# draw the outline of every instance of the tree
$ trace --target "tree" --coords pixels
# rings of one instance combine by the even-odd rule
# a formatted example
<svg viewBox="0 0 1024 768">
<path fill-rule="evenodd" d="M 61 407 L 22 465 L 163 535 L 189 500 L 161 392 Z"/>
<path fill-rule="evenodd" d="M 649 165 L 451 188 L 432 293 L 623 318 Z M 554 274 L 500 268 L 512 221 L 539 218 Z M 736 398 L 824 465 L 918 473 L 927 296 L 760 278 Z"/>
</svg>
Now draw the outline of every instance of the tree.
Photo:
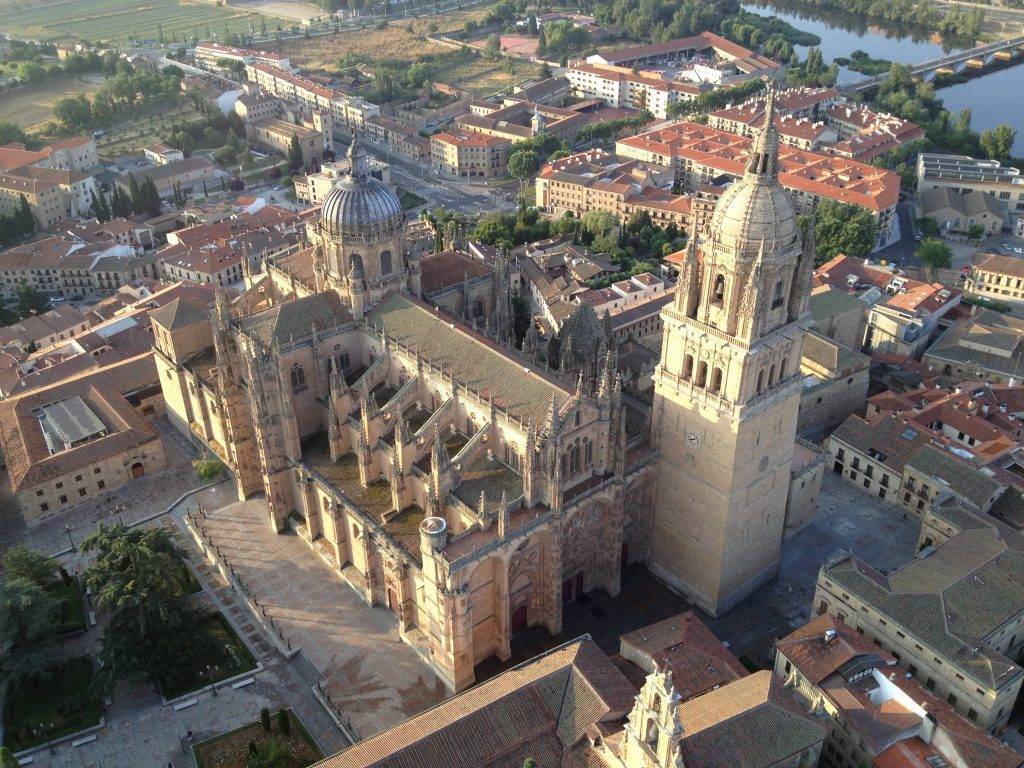
<svg viewBox="0 0 1024 768">
<path fill-rule="evenodd" d="M 491 33 L 486 39 L 483 51 L 485 55 L 491 58 L 496 58 L 500 52 L 501 48 L 501 41 L 500 36 L 496 33 Z"/>
<path fill-rule="evenodd" d="M 19 142 L 31 147 L 31 142 L 22 128 L 10 122 L 4 121 L 0 121 L 0 146 L 15 142 Z"/>
<path fill-rule="evenodd" d="M 19 194 L 19 203 L 14 215 L 21 227 L 25 235 L 33 234 L 36 230 L 38 223 L 30 205 L 24 194 Z"/>
<path fill-rule="evenodd" d="M 536 761 L 531 757 L 527 757 L 524 762 L 523 768 L 536 768 Z"/>
<path fill-rule="evenodd" d="M 541 79 L 550 79 L 553 75 L 552 70 L 549 64 L 546 61 L 541 64 L 538 75 Z"/>
<path fill-rule="evenodd" d="M 140 184 L 134 174 L 129 174 L 129 194 L 133 213 L 137 214 L 141 214 L 145 212 L 147 207 Z"/>
<path fill-rule="evenodd" d="M 19 315 L 25 317 L 46 312 L 51 308 L 49 301 L 43 293 L 35 286 L 30 284 L 23 280 L 15 289 L 15 301 Z"/>
<path fill-rule="evenodd" d="M 983 227 L 977 224 L 970 224 L 967 230 L 967 236 L 970 241 L 977 242 L 981 240 L 985 233 L 985 231 Z"/>
<path fill-rule="evenodd" d="M 584 213 L 581 219 L 581 228 L 584 233 L 589 236 L 590 240 L 605 236 L 613 232 L 618 223 L 617 218 L 610 212 L 602 210 L 595 210 Z"/>
<path fill-rule="evenodd" d="M 192 674 L 213 649 L 212 640 L 208 633 L 197 633 L 200 616 L 188 600 L 181 575 L 185 566 L 183 554 L 166 528 L 138 528 L 130 530 L 121 525 L 110 527 L 104 525 L 82 542 L 82 551 L 94 555 L 94 564 L 86 571 L 86 583 L 94 594 L 96 607 L 110 616 L 102 637 L 97 684 L 100 690 L 109 691 L 118 681 L 147 679 L 160 684 L 172 684 Z"/>
<path fill-rule="evenodd" d="M 537 40 L 536 55 L 543 58 L 548 54 L 546 34 L 544 28 L 541 26 Z"/>
<path fill-rule="evenodd" d="M 876 244 L 878 225 L 870 211 L 858 205 L 843 203 L 833 200 L 825 200 L 814 209 L 817 261 L 819 265 L 841 253 L 854 258 L 865 258 L 872 250 Z"/>
<path fill-rule="evenodd" d="M 517 291 L 513 293 L 512 301 L 513 326 L 515 337 L 515 343 L 517 347 L 521 347 L 524 339 L 532 322 L 532 314 L 530 300 Z"/>
<path fill-rule="evenodd" d="M 917 251 L 917 257 L 925 264 L 932 276 L 940 269 L 949 269 L 952 263 L 952 250 L 948 244 L 937 238 L 927 238 L 920 245 Z"/>
<path fill-rule="evenodd" d="M 20 768 L 20 764 L 12 752 L 6 747 L 0 747 L 0 768 Z"/>
<path fill-rule="evenodd" d="M 277 719 L 279 732 L 284 736 L 288 736 L 290 732 L 290 718 L 286 709 L 282 709 L 278 711 Z"/>
<path fill-rule="evenodd" d="M 1017 133 L 1007 124 L 999 124 L 995 128 L 982 132 L 979 138 L 980 145 L 987 157 L 997 160 L 1007 160 L 1010 156 Z"/>
<path fill-rule="evenodd" d="M 293 135 L 290 142 L 287 157 L 288 168 L 294 173 L 299 171 L 303 165 L 303 156 L 301 147 L 297 135 Z"/>
<path fill-rule="evenodd" d="M 43 587 L 47 587 L 56 580 L 56 566 L 53 559 L 22 545 L 17 545 L 9 549 L 2 558 L 4 578 L 22 578 Z"/>
<path fill-rule="evenodd" d="M 508 173 L 521 181 L 525 181 L 537 173 L 540 168 L 540 159 L 536 151 L 530 150 L 521 150 L 512 153 L 509 157 L 508 162 Z"/>
<path fill-rule="evenodd" d="M 263 707 L 260 711 L 260 715 L 261 725 L 265 733 L 271 733 L 271 717 L 269 708 Z"/>
<path fill-rule="evenodd" d="M 162 200 L 153 178 L 148 176 L 141 186 L 141 194 L 144 207 L 144 212 L 151 216 L 156 216 L 160 214 L 162 210 Z"/>
<path fill-rule="evenodd" d="M 60 626 L 63 605 L 61 600 L 45 587 L 22 576 L 11 576 L 6 574 L 0 584 L 0 640 L 6 652 L 0 657 L 0 676 L 15 688 L 23 682 L 39 678 L 53 663 L 52 648 Z"/>
</svg>

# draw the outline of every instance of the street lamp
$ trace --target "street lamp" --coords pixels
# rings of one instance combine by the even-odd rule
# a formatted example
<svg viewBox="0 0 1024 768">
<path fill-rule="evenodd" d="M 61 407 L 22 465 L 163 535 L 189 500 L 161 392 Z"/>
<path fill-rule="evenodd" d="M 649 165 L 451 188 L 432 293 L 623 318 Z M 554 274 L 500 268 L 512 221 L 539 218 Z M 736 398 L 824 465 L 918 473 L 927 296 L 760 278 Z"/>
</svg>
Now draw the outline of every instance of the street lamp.
<svg viewBox="0 0 1024 768">
<path fill-rule="evenodd" d="M 213 667 L 207 664 L 206 669 L 209 677 L 212 696 L 217 697 L 218 695 L 215 686 L 213 676 Z"/>
<path fill-rule="evenodd" d="M 71 533 L 71 529 L 68 523 L 64 523 L 64 528 L 69 541 L 70 545 L 72 551 L 76 551 L 76 546 L 73 540 Z"/>
</svg>

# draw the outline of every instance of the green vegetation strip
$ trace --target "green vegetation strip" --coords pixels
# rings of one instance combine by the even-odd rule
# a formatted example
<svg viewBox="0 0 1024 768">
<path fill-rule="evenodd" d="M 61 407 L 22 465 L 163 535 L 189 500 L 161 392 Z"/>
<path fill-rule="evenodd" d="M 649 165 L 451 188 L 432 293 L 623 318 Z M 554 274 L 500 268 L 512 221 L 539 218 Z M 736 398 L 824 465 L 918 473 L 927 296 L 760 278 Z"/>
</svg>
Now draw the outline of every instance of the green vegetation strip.
<svg viewBox="0 0 1024 768">
<path fill-rule="evenodd" d="M 162 685 L 163 696 L 168 699 L 174 699 L 210 685 L 211 677 L 205 668 L 208 664 L 212 670 L 212 681 L 215 683 L 256 668 L 256 661 L 246 645 L 238 636 L 224 617 L 218 613 L 207 618 L 196 627 L 196 634 L 209 633 L 214 641 L 214 650 L 209 657 L 183 673 L 173 681 Z"/>
<path fill-rule="evenodd" d="M 20 686 L 8 697 L 5 708 L 5 745 L 15 753 L 77 732 L 98 724 L 101 718 L 101 705 L 99 697 L 92 691 L 93 665 L 90 657 L 80 657 L 57 666 L 35 680 L 26 682 Z"/>
<path fill-rule="evenodd" d="M 323 758 L 322 753 L 300 719 L 289 709 L 287 715 L 291 726 L 287 735 L 281 734 L 279 713 L 270 719 L 271 731 L 267 732 L 259 720 L 195 745 L 193 751 L 198 768 L 246 768 L 249 760 L 251 742 L 258 749 L 267 749 L 272 742 L 279 744 L 283 757 L 276 765 L 286 768 L 304 768 Z"/>
</svg>

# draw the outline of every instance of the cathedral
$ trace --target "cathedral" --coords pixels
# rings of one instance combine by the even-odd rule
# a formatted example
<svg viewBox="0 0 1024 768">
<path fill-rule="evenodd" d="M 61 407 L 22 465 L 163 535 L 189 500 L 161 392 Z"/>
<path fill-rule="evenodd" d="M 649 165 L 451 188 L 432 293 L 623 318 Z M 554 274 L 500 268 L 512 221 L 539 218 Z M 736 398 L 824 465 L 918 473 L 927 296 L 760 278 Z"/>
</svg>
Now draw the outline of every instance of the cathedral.
<svg viewBox="0 0 1024 768">
<path fill-rule="evenodd" d="M 498 252 L 487 265 L 455 250 L 420 257 L 406 244 L 406 218 L 395 191 L 369 174 L 355 141 L 350 150 L 350 171 L 329 191 L 300 248 L 257 265 L 245 263 L 245 292 L 231 300 L 221 291 L 209 317 L 184 305 L 154 323 L 155 356 L 169 416 L 178 428 L 219 457 L 230 469 L 240 498 L 265 497 L 271 527 L 294 531 L 368 602 L 394 611 L 404 638 L 418 650 L 452 691 L 474 684 L 474 666 L 491 656 L 509 659 L 513 634 L 535 625 L 560 633 L 563 603 L 596 587 L 617 595 L 623 566 L 637 561 L 712 614 L 725 609 L 773 574 L 779 558 L 796 422 L 801 322 L 808 297 L 811 259 L 797 232 L 793 203 L 778 182 L 778 141 L 770 110 L 742 179 L 731 187 L 718 205 L 707 241 L 691 246 L 674 301 L 664 309 L 665 334 L 653 408 L 622 393 L 612 341 L 592 311 L 577 313 L 564 337 L 559 371 L 539 362 L 533 332 L 519 350 L 513 345 L 511 258 Z"/>
</svg>

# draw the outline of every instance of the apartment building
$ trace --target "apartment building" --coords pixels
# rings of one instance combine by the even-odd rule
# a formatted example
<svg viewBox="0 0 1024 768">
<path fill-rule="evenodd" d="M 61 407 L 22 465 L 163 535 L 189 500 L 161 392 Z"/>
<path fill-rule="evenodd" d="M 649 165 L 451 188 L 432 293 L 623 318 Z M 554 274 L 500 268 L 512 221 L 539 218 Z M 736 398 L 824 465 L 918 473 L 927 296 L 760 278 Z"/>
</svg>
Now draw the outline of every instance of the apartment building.
<svg viewBox="0 0 1024 768">
<path fill-rule="evenodd" d="M 283 116 L 285 111 L 284 102 L 279 98 L 262 94 L 253 93 L 240 95 L 233 105 L 234 112 L 247 124 L 254 123 L 271 118 L 279 118 Z"/>
<path fill-rule="evenodd" d="M 948 701 L 944 701 L 898 668 L 896 657 L 830 614 L 821 614 L 777 642 L 774 672 L 785 678 L 800 696 L 828 718 L 829 731 L 819 761 L 820 768 L 850 768 L 854 766 L 875 766 L 879 768 L 923 768 L 945 766 L 964 768 L 1020 768 L 1024 758 L 958 713 Z"/>
<path fill-rule="evenodd" d="M 960 304 L 961 292 L 938 283 L 928 283 L 912 279 L 890 267 L 875 265 L 865 260 L 851 258 L 841 254 L 815 269 L 813 280 L 813 290 L 827 287 L 834 291 L 841 291 L 862 302 L 867 311 L 867 321 L 861 346 L 870 354 L 894 354 L 907 357 L 919 357 L 938 328 L 939 322 Z"/>
<path fill-rule="evenodd" d="M 293 105 L 306 116 L 319 112 L 326 112 L 331 116 L 333 127 L 342 128 L 350 135 L 354 131 L 364 132 L 367 118 L 381 114 L 379 107 L 359 98 L 319 84 L 307 78 L 264 64 L 254 63 L 246 66 L 247 80 L 257 84 L 263 93 L 280 98 Z"/>
<path fill-rule="evenodd" d="M 937 545 L 928 545 L 927 532 L 934 524 L 922 527 L 922 551 L 913 561 L 885 575 L 854 555 L 843 552 L 826 562 L 819 571 L 813 604 L 816 615 L 827 614 L 843 622 L 893 656 L 900 667 L 923 684 L 924 688 L 981 728 L 995 733 L 1006 724 L 1024 679 L 1024 668 L 1014 662 L 1024 648 L 1024 593 L 1019 586 L 1024 567 L 1024 544 L 1019 535 L 992 519 L 982 519 L 956 504 L 935 506 L 928 516 L 940 515 L 950 538 Z"/>
<path fill-rule="evenodd" d="M 571 61 L 565 71 L 573 96 L 583 99 L 598 99 L 611 108 L 645 109 L 659 119 L 666 119 L 668 107 L 677 102 L 687 102 L 713 87 L 709 85 L 667 79 L 658 72 L 636 72 L 628 67 L 586 63 L 582 61 Z"/>
<path fill-rule="evenodd" d="M 896 415 L 890 414 L 874 421 L 869 421 L 853 413 L 830 434 L 827 444 L 828 465 L 832 472 L 851 484 L 890 503 L 899 495 L 906 461 L 931 440 L 930 432 L 918 428 Z"/>
<path fill-rule="evenodd" d="M 1015 310 L 1024 309 L 1024 258 L 996 253 L 977 253 L 972 258 L 970 269 L 964 284 L 964 294 L 1005 303 Z"/>
<path fill-rule="evenodd" d="M 881 248 L 899 238 L 895 212 L 900 190 L 900 179 L 897 174 L 850 159 L 783 146 L 779 151 L 780 183 L 792 193 L 800 213 L 807 212 L 820 200 L 830 199 L 862 206 L 871 212 L 878 223 L 879 231 L 876 247 Z M 750 143 L 748 138 L 689 121 L 680 122 L 616 142 L 616 154 L 673 168 L 676 180 L 688 194 L 726 174 L 735 179 L 742 176 Z"/>
<path fill-rule="evenodd" d="M 959 320 L 946 330 L 923 354 L 922 361 L 948 382 L 984 380 L 994 384 L 1020 382 L 1024 363 L 1024 320 L 993 310 L 980 310 L 968 317 Z"/>
<path fill-rule="evenodd" d="M 61 234 L 47 237 L 0 251 L 0 294 L 7 300 L 12 299 L 18 286 L 25 283 L 56 299 L 86 298 L 104 296 L 117 291 L 122 286 L 143 278 L 158 278 L 160 273 L 153 253 L 144 253 L 141 248 L 112 241 L 85 242 L 69 235 Z"/>
<path fill-rule="evenodd" d="M 194 155 L 183 160 L 171 162 L 149 169 L 138 170 L 131 174 L 118 177 L 114 182 L 125 192 L 130 192 L 130 179 L 133 175 L 138 183 L 143 183 L 148 179 L 152 179 L 160 196 L 166 198 L 174 194 L 177 187 L 187 194 L 197 188 L 203 188 L 204 183 L 209 184 L 220 178 L 220 173 L 214 164 L 205 158 Z"/>
<path fill-rule="evenodd" d="M 431 164 L 434 171 L 452 176 L 488 178 L 500 177 L 506 174 L 510 143 L 500 138 L 479 133 L 459 130 L 451 130 L 434 134 L 431 138 Z"/>
<path fill-rule="evenodd" d="M 242 48 L 225 45 L 210 41 L 198 42 L 194 50 L 194 57 L 198 64 L 209 66 L 216 66 L 222 60 L 234 62 L 241 62 L 247 65 L 258 64 L 290 72 L 292 68 L 288 57 L 275 52 Z"/>
<path fill-rule="evenodd" d="M 672 223 L 685 230 L 691 214 L 690 197 L 671 193 L 672 177 L 663 167 L 625 158 L 598 149 L 569 156 L 546 164 L 537 177 L 535 183 L 537 205 L 556 217 L 570 211 L 577 218 L 590 211 L 603 210 L 611 212 L 624 224 L 634 212 L 646 211 L 656 226 L 664 227 Z"/>
<path fill-rule="evenodd" d="M 580 128 L 593 120 L 589 114 L 569 108 L 556 107 L 520 100 L 507 105 L 495 104 L 488 102 L 475 102 L 470 113 L 456 118 L 456 124 L 460 129 L 496 137 L 511 142 L 527 139 L 543 131 L 571 144 Z"/>
<path fill-rule="evenodd" d="M 80 136 L 54 142 L 37 150 L 30 150 L 17 141 L 0 147 L 0 170 L 7 171 L 26 166 L 31 166 L 84 173 L 92 171 L 100 164 L 95 138 Z"/>
<path fill-rule="evenodd" d="M 367 118 L 363 138 L 378 147 L 416 161 L 429 161 L 430 153 L 430 139 L 420 135 L 415 127 L 380 115 Z"/>
<path fill-rule="evenodd" d="M 920 153 L 917 160 L 918 194 L 923 195 L 929 190 L 946 188 L 959 195 L 975 191 L 981 192 L 996 199 L 1007 214 L 1015 218 L 1024 213 L 1024 179 L 1017 168 L 1001 165 L 997 160 L 977 159 L 963 155 L 948 155 L 929 153 Z"/>
</svg>

